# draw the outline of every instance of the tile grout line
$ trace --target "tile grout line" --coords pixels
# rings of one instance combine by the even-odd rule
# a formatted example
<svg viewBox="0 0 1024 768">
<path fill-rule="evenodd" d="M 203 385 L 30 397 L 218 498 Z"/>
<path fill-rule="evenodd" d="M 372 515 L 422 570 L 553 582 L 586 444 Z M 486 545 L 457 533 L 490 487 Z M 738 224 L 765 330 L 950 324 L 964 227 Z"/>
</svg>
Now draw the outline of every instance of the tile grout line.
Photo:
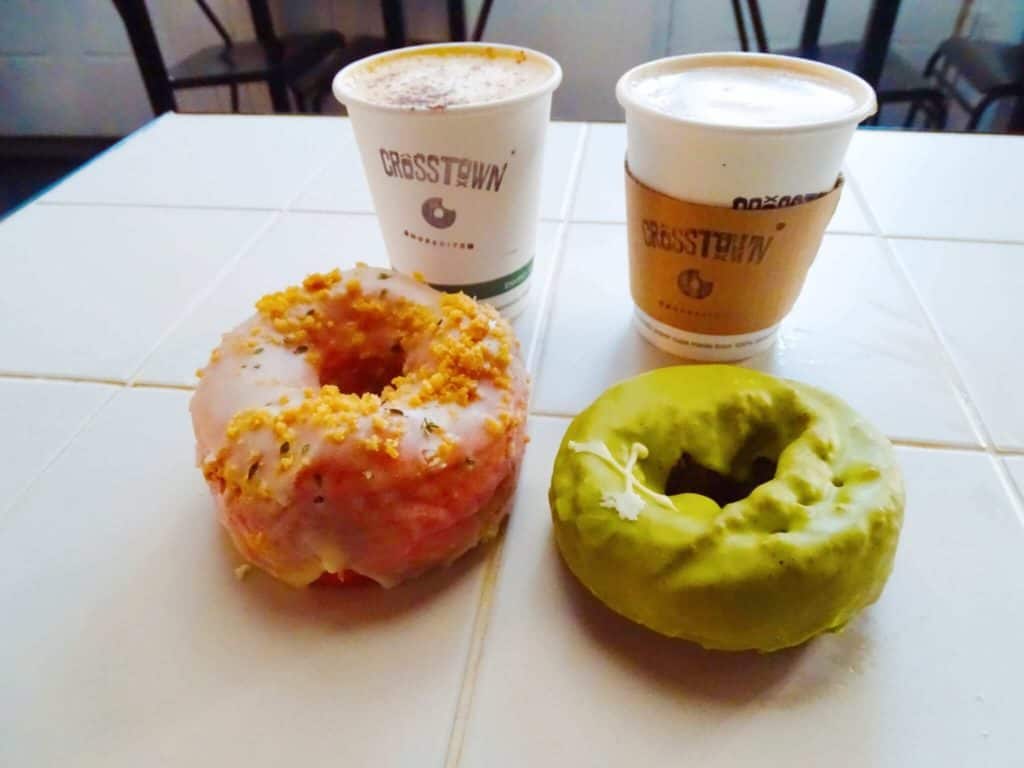
<svg viewBox="0 0 1024 768">
<path fill-rule="evenodd" d="M 985 452 L 988 456 L 1020 522 L 1024 526 L 1024 495 L 1010 476 L 1009 471 L 979 410 L 970 395 L 969 389 L 952 354 L 951 350 L 931 311 L 927 308 L 902 259 L 886 244 L 886 248 L 896 265 L 897 269 L 909 285 L 912 293 L 922 310 L 933 334 L 941 346 L 943 358 L 955 385 L 955 389 L 972 427 L 979 435 Z"/>
<path fill-rule="evenodd" d="M 122 387 L 126 386 L 126 381 L 122 379 L 54 373 L 35 373 L 0 370 L 0 380 L 37 381 L 56 383 L 76 383 Z"/>
<path fill-rule="evenodd" d="M 444 762 L 445 768 L 457 768 L 461 760 L 466 731 L 471 711 L 485 638 L 488 630 L 496 586 L 501 567 L 505 538 L 508 534 L 507 522 L 504 535 L 497 539 L 489 556 L 481 587 L 466 660 Z M 542 296 L 537 325 L 531 339 L 527 370 L 533 375 L 533 366 L 538 360 L 551 313 L 555 287 L 563 257 L 570 222 L 565 216 L 559 226 L 550 274 Z M 574 202 L 590 128 L 589 124 L 584 123 L 570 170 L 563 212 L 567 214 Z M 531 387 L 531 401 L 535 390 Z"/>
<path fill-rule="evenodd" d="M 111 387 L 111 390 L 94 409 L 87 413 L 80 423 L 49 457 L 40 468 L 22 488 L 10 498 L 9 503 L 0 508 L 0 530 L 2 530 L 7 521 L 23 498 L 26 497 L 48 470 L 52 466 L 57 462 L 77 439 L 94 420 L 123 389 L 123 385 Z"/>
<path fill-rule="evenodd" d="M 927 440 L 910 439 L 886 436 L 892 445 L 897 447 L 931 451 L 979 453 L 987 453 L 988 449 L 983 445 L 975 443 L 951 442 L 947 443 L 941 442 L 931 442 Z M 1011 450 L 1003 453 L 1010 456 L 1019 455 L 1024 455 L 1024 450 L 1018 451 Z"/>
<path fill-rule="evenodd" d="M 136 381 L 133 385 L 122 379 L 84 376 L 71 374 L 49 373 L 36 373 L 9 371 L 0 371 L 0 381 L 16 381 L 79 384 L 127 388 L 170 390 L 192 392 L 196 389 L 196 385 L 150 380 Z"/>
<path fill-rule="evenodd" d="M 886 237 L 882 234 L 874 213 L 870 208 L 856 180 L 851 177 L 850 185 L 862 208 L 875 236 L 880 242 L 890 265 L 903 280 L 925 319 L 932 337 L 939 347 L 944 367 L 962 411 L 979 443 L 987 450 L 990 444 L 987 440 L 980 417 L 973 405 L 945 342 L 932 315 L 924 303 L 915 285 Z"/>
<path fill-rule="evenodd" d="M 228 211 L 261 212 L 265 213 L 278 212 L 284 209 L 276 208 L 271 206 L 205 205 L 185 203 L 152 203 L 97 201 L 78 201 L 54 200 L 52 201 L 39 201 L 39 206 L 54 207 L 90 207 L 113 208 L 145 209 L 198 210 L 223 212 Z"/>
<path fill-rule="evenodd" d="M 578 414 L 569 414 L 560 412 L 541 409 L 531 409 L 529 413 L 530 417 L 535 416 L 545 418 L 550 418 L 572 420 Z"/>
<path fill-rule="evenodd" d="M 564 259 L 564 251 L 571 223 L 567 215 L 575 201 L 585 151 L 589 137 L 589 124 L 584 124 L 576 154 L 570 167 L 569 184 L 566 195 L 567 199 L 564 210 L 565 216 L 560 222 L 555 242 L 555 251 L 549 279 L 546 284 L 539 311 L 538 322 L 531 339 L 530 354 L 526 368 L 533 374 L 540 357 L 540 351 L 547 332 L 554 301 L 555 287 Z"/>
<path fill-rule="evenodd" d="M 356 216 L 377 217 L 376 211 L 372 209 L 354 210 L 339 210 L 323 208 L 314 208 L 290 207 L 284 212 L 322 216 Z"/>
<path fill-rule="evenodd" d="M 133 131 L 117 140 L 114 144 L 103 150 L 64 176 L 46 185 L 14 207 L 4 212 L 0 217 L 0 221 L 5 221 L 12 216 L 31 206 L 49 204 L 45 198 L 60 187 L 95 163 L 121 149 L 131 140 L 143 133 L 155 128 L 161 121 L 173 119 L 175 112 L 165 112 L 147 122 Z"/>
<path fill-rule="evenodd" d="M 120 379 L 59 374 L 0 371 L 0 381 L 16 381 L 54 383 L 81 384 L 119 388 L 146 389 L 192 393 L 197 389 L 195 385 L 165 381 L 147 380 L 136 380 L 132 384 Z M 947 442 L 887 436 L 894 446 L 924 450 L 977 452 L 987 452 L 986 448 L 980 444 L 952 441 Z M 571 421 L 576 414 L 540 409 L 531 409 L 528 416 L 566 421 Z M 1024 447 L 1018 448 L 1013 447 L 1007 448 L 993 447 L 992 452 L 1000 458 L 1024 458 Z"/>
<path fill-rule="evenodd" d="M 977 443 L 947 442 L 931 442 L 927 440 L 887 437 L 892 445 L 905 448 L 911 448 L 923 450 L 954 451 L 980 453 L 984 453 L 988 451 L 985 446 Z"/>
<path fill-rule="evenodd" d="M 119 379 L 62 374 L 17 372 L 0 370 L 0 381 L 15 381 L 78 384 L 138 389 L 152 389 L 160 391 L 176 391 L 190 393 L 195 392 L 196 386 L 191 384 L 152 380 L 136 380 L 130 386 L 127 381 Z M 947 442 L 887 436 L 894 446 L 927 450 L 977 452 L 986 452 L 986 448 L 980 444 L 953 441 Z M 566 421 L 571 421 L 576 414 L 540 409 L 531 409 L 528 416 Z M 993 452 L 1001 458 L 1017 458 L 1024 457 L 1024 447 L 1017 448 L 1013 447 L 1005 448 L 993 447 Z"/>
<path fill-rule="evenodd" d="M 124 382 L 118 381 L 109 394 L 82 422 L 72 434 L 43 465 L 40 469 L 22 489 L 11 497 L 9 504 L 0 508 L 0 526 L 2 526 L 11 512 L 39 481 L 50 467 L 63 455 L 78 437 L 114 399 L 126 389 L 135 388 L 137 379 L 146 363 L 167 339 L 216 288 L 251 248 L 283 214 L 282 209 L 273 212 L 239 248 L 236 252 L 216 273 L 206 291 L 199 291 L 183 312 L 159 337 L 152 347 L 132 370 Z M 306 182 L 298 189 L 302 191 L 311 179 L 307 178 Z M 295 195 L 288 202 L 294 202 Z M 170 387 L 160 389 L 176 389 Z"/>
<path fill-rule="evenodd" d="M 910 234 L 886 234 L 882 237 L 889 240 L 915 240 L 933 242 L 974 243 L 1002 245 L 1024 245 L 1024 240 L 989 238 L 975 238 L 965 237 L 916 235 Z"/>
<path fill-rule="evenodd" d="M 156 352 L 191 315 L 210 297 L 227 277 L 241 262 L 257 241 L 263 237 L 280 218 L 283 212 L 278 210 L 271 213 L 242 244 L 214 275 L 205 289 L 199 290 L 187 304 L 179 316 L 170 323 L 148 351 L 144 353 L 129 375 L 126 383 L 128 387 L 135 387 L 142 370 Z M 197 367 L 203 362 L 197 360 Z"/>
<path fill-rule="evenodd" d="M 44 381 L 52 383 L 83 384 L 109 387 L 111 391 L 90 411 L 85 415 L 80 423 L 72 432 L 43 463 L 39 469 L 23 487 L 11 497 L 7 503 L 0 507 L 0 529 L 2 529 L 8 517 L 21 501 L 35 486 L 53 464 L 57 462 L 76 440 L 92 423 L 99 414 L 120 394 L 129 387 L 127 383 L 115 380 L 87 379 L 82 378 L 0 374 L 0 380 L 35 381 Z M 148 388 L 163 391 L 181 391 L 181 387 L 158 385 L 142 385 L 140 389 Z"/>
<path fill-rule="evenodd" d="M 196 391 L 196 386 L 166 382 L 150 381 L 140 381 L 136 380 L 130 385 L 124 385 L 128 388 L 142 390 L 149 389 L 161 391 L 174 391 L 192 393 Z"/>
<path fill-rule="evenodd" d="M 296 204 L 322 173 L 326 173 L 334 160 L 342 155 L 344 150 L 340 146 L 321 164 L 317 165 L 300 186 L 293 196 L 289 198 L 281 209 L 283 212 L 296 212 L 301 209 L 293 208 Z M 375 215 L 375 210 L 371 208 L 368 213 Z"/>
<path fill-rule="evenodd" d="M 591 127 L 589 123 L 582 123 L 572 161 L 570 165 L 568 182 L 563 203 L 559 210 L 558 220 L 568 223 L 571 218 L 571 214 L 575 200 L 575 186 L 579 184 L 575 175 L 581 173 L 583 155 L 588 139 Z"/>
<path fill-rule="evenodd" d="M 894 249 L 889 239 L 881 235 L 880 228 L 872 210 L 868 206 L 859 185 L 851 178 L 851 186 L 867 216 L 869 223 L 882 241 L 885 253 L 906 284 L 923 315 L 933 338 L 940 346 L 940 355 L 964 414 L 993 466 L 1020 523 L 1024 525 L 1024 495 L 1010 476 L 1009 471 L 997 448 L 990 432 L 978 408 L 970 395 L 970 391 L 948 344 L 933 314 L 924 301 L 905 264 Z"/>
<path fill-rule="evenodd" d="M 206 300 L 210 298 L 221 284 L 242 261 L 255 245 L 281 218 L 306 189 L 315 177 L 323 170 L 318 166 L 307 174 L 305 179 L 286 202 L 282 208 L 273 210 L 264 222 L 243 243 L 232 257 L 216 272 L 206 289 L 199 291 L 178 318 L 171 323 L 160 336 L 152 347 L 142 358 L 133 370 L 128 379 L 128 386 L 135 387 L 146 364 L 156 352 L 173 334 Z"/>
</svg>

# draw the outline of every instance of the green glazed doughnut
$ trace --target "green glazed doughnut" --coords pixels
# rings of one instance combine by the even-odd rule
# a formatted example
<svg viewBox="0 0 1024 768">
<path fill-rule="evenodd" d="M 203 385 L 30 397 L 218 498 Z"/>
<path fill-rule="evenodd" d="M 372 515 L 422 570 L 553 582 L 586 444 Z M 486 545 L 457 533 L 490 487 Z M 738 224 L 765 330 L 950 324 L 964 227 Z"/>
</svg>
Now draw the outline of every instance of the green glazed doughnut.
<svg viewBox="0 0 1024 768">
<path fill-rule="evenodd" d="M 892 567 L 903 516 L 905 492 L 890 442 L 843 401 L 815 388 L 738 367 L 709 365 L 672 367 L 653 371 L 614 385 L 571 422 L 555 460 L 549 494 L 556 542 L 568 567 L 584 586 L 614 611 L 661 634 L 696 642 L 708 649 L 772 651 L 800 644 L 820 633 L 839 630 L 880 595 Z"/>
</svg>

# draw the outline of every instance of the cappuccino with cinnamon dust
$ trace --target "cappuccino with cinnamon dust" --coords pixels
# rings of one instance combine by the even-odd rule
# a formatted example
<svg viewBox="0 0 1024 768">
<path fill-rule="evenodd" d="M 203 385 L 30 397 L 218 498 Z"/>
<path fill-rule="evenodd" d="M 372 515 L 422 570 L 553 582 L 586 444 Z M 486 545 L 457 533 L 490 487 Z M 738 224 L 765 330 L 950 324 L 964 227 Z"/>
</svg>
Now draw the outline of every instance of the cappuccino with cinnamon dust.
<svg viewBox="0 0 1024 768">
<path fill-rule="evenodd" d="M 350 64 L 335 77 L 334 94 L 347 107 L 392 265 L 405 273 L 421 273 L 431 285 L 443 290 L 461 291 L 496 305 L 507 316 L 515 316 L 525 305 L 535 249 L 543 149 L 549 121 L 552 92 L 562 79 L 559 65 L 548 56 L 532 50 L 503 45 L 458 43 L 413 47 L 381 54 Z"/>
</svg>

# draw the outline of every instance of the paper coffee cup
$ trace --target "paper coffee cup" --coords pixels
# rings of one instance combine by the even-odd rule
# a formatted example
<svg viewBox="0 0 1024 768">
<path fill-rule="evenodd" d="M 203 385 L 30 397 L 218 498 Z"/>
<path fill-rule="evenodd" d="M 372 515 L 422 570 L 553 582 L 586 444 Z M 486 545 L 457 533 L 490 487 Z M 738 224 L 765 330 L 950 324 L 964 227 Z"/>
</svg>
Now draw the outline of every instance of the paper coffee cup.
<svg viewBox="0 0 1024 768">
<path fill-rule="evenodd" d="M 627 192 L 631 194 L 629 218 L 633 283 L 637 328 L 643 336 L 658 347 L 689 359 L 723 361 L 747 358 L 774 344 L 778 325 L 795 300 L 841 189 L 835 189 L 843 159 L 857 124 L 877 110 L 874 90 L 860 78 L 841 69 L 806 60 L 766 54 L 718 53 L 672 57 L 643 64 L 627 72 L 617 83 L 616 94 L 626 113 L 628 175 L 645 193 L 636 195 L 627 174 Z M 711 281 L 707 251 L 685 247 L 678 252 L 676 280 L 662 281 L 657 298 L 636 290 L 635 278 L 642 273 L 653 251 L 643 246 L 645 225 L 649 234 L 655 224 L 662 229 L 718 233 L 711 236 L 736 245 L 744 235 L 775 244 L 772 285 L 760 284 L 767 272 L 740 255 L 717 264 Z M 768 289 L 786 295 L 770 323 L 759 298 Z M 787 221 L 770 216 L 756 224 L 743 211 L 787 210 Z M 790 227 L 784 238 L 769 228 L 779 225 Z M 689 84 L 680 92 L 677 74 L 684 73 Z M 815 215 L 799 209 L 815 200 Z M 759 305 L 760 312 L 745 312 L 743 304 Z M 698 280 L 711 287 L 694 291 Z M 659 257 L 657 268 L 663 272 L 667 264 Z M 714 208 L 731 212 L 721 218 Z M 657 215 L 644 213 L 653 204 Z M 779 251 L 800 248 L 800 254 Z M 673 199 L 686 205 L 671 206 Z"/>
<path fill-rule="evenodd" d="M 532 50 L 505 45 L 461 43 L 417 46 L 379 54 L 350 64 L 338 73 L 333 82 L 334 95 L 347 107 L 392 266 L 405 273 L 421 273 L 430 284 L 442 290 L 462 291 L 493 304 L 509 317 L 519 313 L 525 303 L 535 250 L 543 151 L 550 114 L 552 92 L 561 81 L 561 68 L 552 58 Z M 489 57 L 519 61 L 532 68 L 532 80 L 495 99 L 493 93 L 476 102 L 471 88 L 450 105 L 427 108 L 402 105 L 366 87 L 366 73 L 403 58 L 423 70 L 422 77 L 430 79 L 425 63 L 448 56 L 478 56 L 485 65 Z"/>
</svg>

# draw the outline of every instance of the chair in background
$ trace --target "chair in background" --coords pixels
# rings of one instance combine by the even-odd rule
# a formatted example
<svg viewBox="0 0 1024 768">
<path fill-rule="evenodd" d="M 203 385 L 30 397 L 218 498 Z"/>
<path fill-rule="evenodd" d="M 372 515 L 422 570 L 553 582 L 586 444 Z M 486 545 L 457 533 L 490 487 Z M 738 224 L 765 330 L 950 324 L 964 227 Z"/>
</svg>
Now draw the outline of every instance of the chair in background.
<svg viewBox="0 0 1024 768">
<path fill-rule="evenodd" d="M 933 79 L 936 85 L 968 113 L 967 130 L 976 130 L 987 110 L 998 101 L 1006 99 L 1017 99 L 1016 114 L 1020 115 L 1024 101 L 1024 44 L 1013 44 L 959 37 L 952 37 L 941 43 L 926 64 L 924 75 Z M 1011 130 L 1023 130 L 1024 126 L 1011 125 Z M 974 94 L 964 94 L 965 83 Z M 972 101 L 969 96 L 977 93 L 977 101 Z"/>
<path fill-rule="evenodd" d="M 479 42 L 482 38 L 494 0 L 483 0 L 471 35 L 467 35 L 465 0 L 446 0 L 447 15 L 449 30 L 449 39 L 454 42 L 472 41 Z M 381 0 L 380 4 L 383 18 L 385 33 L 385 39 L 360 37 L 355 40 L 375 40 L 378 45 L 383 41 L 388 49 L 437 41 L 419 40 L 409 40 L 406 36 L 403 4 L 401 0 Z"/>
<path fill-rule="evenodd" d="M 176 108 L 175 91 L 195 88 L 227 86 L 230 92 L 232 112 L 239 109 L 238 86 L 243 83 L 266 82 L 275 113 L 293 111 L 289 91 L 297 111 L 306 111 L 308 102 L 317 108 L 320 99 L 311 97 L 302 89 L 314 84 L 319 86 L 319 79 L 310 76 L 345 47 L 343 35 L 334 31 L 278 36 L 274 31 L 267 0 L 248 0 L 256 36 L 256 40 L 234 41 L 205 0 L 194 0 L 222 40 L 222 44 L 201 49 L 168 69 L 162 56 L 145 0 L 113 0 L 124 24 L 141 72 L 151 105 L 156 115 Z"/>
<path fill-rule="evenodd" d="M 446 0 L 450 41 L 454 42 L 471 41 L 477 42 L 481 40 L 494 0 L 483 0 L 471 36 L 467 35 L 465 0 Z M 406 41 L 402 0 L 381 0 L 381 7 L 387 39 L 391 48 L 401 47 L 408 44 L 416 44 Z"/>
<path fill-rule="evenodd" d="M 876 89 L 880 112 L 886 104 L 910 104 L 903 126 L 910 127 L 920 110 L 925 116 L 924 128 L 942 130 L 946 124 L 948 113 L 946 97 L 902 57 L 890 50 L 891 37 L 900 3 L 893 0 L 874 0 L 865 31 L 863 42 L 850 41 L 821 45 L 819 41 L 827 0 L 809 0 L 802 29 L 800 45 L 797 49 L 777 52 L 819 61 L 859 74 Z M 758 52 L 770 52 L 758 0 L 746 0 Z M 740 0 L 731 0 L 742 50 L 750 50 L 750 43 Z M 877 124 L 880 113 L 865 122 Z"/>
<path fill-rule="evenodd" d="M 222 41 L 221 45 L 204 48 L 169 68 L 163 59 L 145 0 L 113 0 L 127 31 L 153 110 L 157 114 L 176 109 L 175 91 L 192 88 L 228 86 L 232 111 L 239 111 L 238 84 L 264 82 L 268 85 L 274 112 L 289 112 L 320 112 L 335 73 L 349 62 L 383 51 L 425 41 L 407 40 L 401 0 L 379 0 L 385 31 L 384 37 L 358 36 L 348 41 L 338 32 L 332 30 L 310 33 L 279 36 L 275 33 L 267 0 L 247 0 L 257 40 L 235 42 L 205 0 L 194 0 Z M 454 41 L 468 40 L 464 0 L 446 0 L 450 38 Z M 481 40 L 494 0 L 483 0 L 469 40 Z"/>
</svg>

